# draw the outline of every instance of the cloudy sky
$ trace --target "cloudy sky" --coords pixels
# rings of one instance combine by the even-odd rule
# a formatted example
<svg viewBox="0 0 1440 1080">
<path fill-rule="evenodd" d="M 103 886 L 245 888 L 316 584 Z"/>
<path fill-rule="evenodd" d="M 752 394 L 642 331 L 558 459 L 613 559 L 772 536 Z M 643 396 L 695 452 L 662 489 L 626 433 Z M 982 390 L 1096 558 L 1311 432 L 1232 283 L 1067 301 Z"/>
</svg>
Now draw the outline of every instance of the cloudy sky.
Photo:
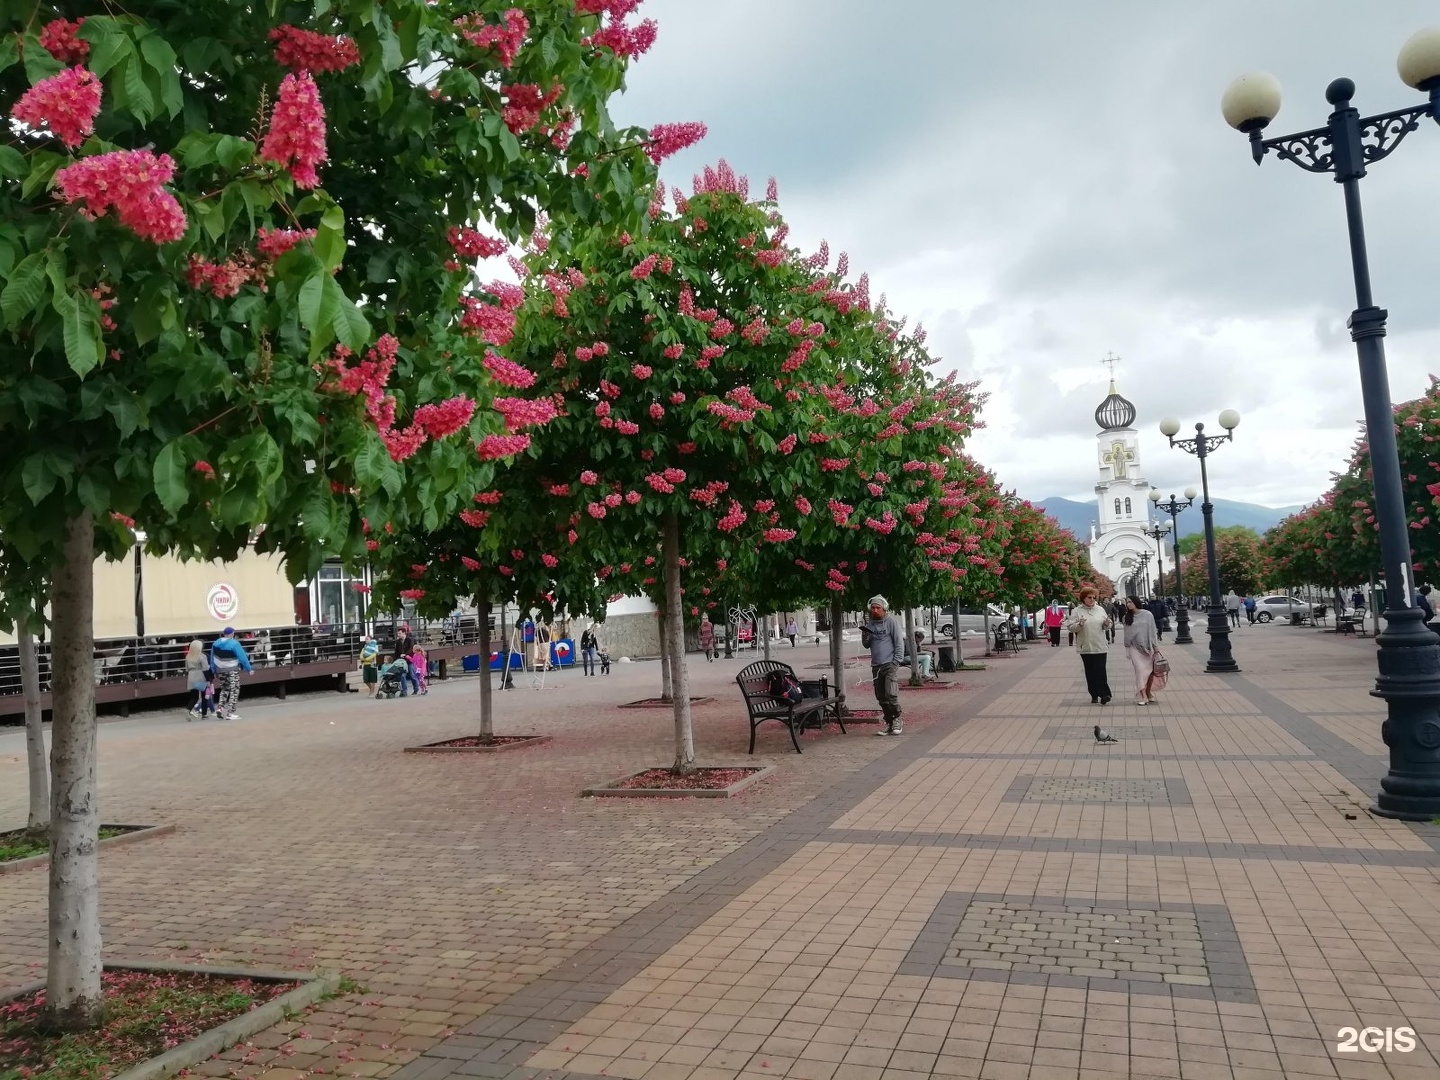
<svg viewBox="0 0 1440 1080">
<path fill-rule="evenodd" d="M 929 328 L 932 350 L 991 394 L 972 451 L 1025 497 L 1094 497 L 1094 409 L 1108 389 L 1101 359 L 1111 350 L 1122 358 L 1117 381 L 1139 410 L 1144 474 L 1158 486 L 1178 489 L 1199 479 L 1194 459 L 1167 448 L 1155 425 L 1165 414 L 1209 423 L 1227 406 L 1244 416 L 1236 441 L 1211 460 L 1214 494 L 1274 506 L 1318 498 L 1346 456 L 1362 412 L 1354 354 L 1344 323 L 1354 305 L 1340 189 L 1331 181 L 1270 157 L 1257 169 L 1244 139 L 1221 121 L 1218 98 L 1233 76 L 1259 68 L 1277 75 L 1287 96 L 1270 135 L 1321 126 L 1326 116 L 1325 85 L 1342 74 L 1356 80 L 1356 105 L 1367 115 L 1416 103 L 1421 98 L 1395 77 L 1394 55 L 1412 31 L 1440 22 L 1440 10 L 1415 0 L 1360 5 L 1329 0 L 1168 2 L 1019 0 L 647 0 L 641 12 L 659 22 L 659 43 L 635 67 L 616 116 L 626 123 L 704 120 L 709 138 L 666 164 L 666 180 L 686 186 L 698 167 L 722 157 L 758 184 L 775 175 L 795 244 L 845 250 L 896 310 Z M 1414 398 L 1440 366 L 1440 211 L 1432 197 L 1440 159 L 1440 129 L 1428 122 L 1362 183 L 1377 301 L 1391 311 L 1388 347 L 1393 398 Z"/>
</svg>

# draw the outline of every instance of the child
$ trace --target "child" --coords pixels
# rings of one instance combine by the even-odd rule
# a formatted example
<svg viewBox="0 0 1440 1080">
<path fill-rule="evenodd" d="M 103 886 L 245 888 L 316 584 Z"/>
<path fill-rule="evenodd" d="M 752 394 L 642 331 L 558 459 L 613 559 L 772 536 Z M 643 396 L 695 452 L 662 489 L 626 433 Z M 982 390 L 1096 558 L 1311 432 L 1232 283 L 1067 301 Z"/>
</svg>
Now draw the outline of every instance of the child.
<svg viewBox="0 0 1440 1080">
<path fill-rule="evenodd" d="M 219 719 L 215 696 L 215 673 L 207 669 L 203 673 L 205 685 L 199 692 L 199 718 L 203 720 L 213 711 Z"/>
<path fill-rule="evenodd" d="M 423 648 L 417 642 L 414 651 L 409 658 L 413 681 L 419 694 L 428 694 L 428 660 Z"/>
<path fill-rule="evenodd" d="M 374 637 L 366 637 L 359 656 L 362 678 L 368 695 L 374 698 L 379 680 L 379 666 L 378 662 L 379 644 Z"/>
</svg>

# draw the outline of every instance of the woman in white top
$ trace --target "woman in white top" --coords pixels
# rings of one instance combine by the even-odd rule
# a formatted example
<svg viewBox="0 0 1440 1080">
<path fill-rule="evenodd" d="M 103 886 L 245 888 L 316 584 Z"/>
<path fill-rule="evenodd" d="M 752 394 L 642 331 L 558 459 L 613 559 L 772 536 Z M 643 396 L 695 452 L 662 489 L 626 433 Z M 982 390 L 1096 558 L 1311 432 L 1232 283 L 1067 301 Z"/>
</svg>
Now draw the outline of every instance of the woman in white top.
<svg viewBox="0 0 1440 1080">
<path fill-rule="evenodd" d="M 1097 603 L 1098 593 L 1094 586 L 1086 586 L 1079 591 L 1080 605 L 1074 608 L 1066 620 L 1065 627 L 1074 636 L 1084 669 L 1088 691 L 1093 704 L 1108 704 L 1112 697 L 1106 670 L 1107 631 L 1113 624 L 1107 610 Z"/>
<path fill-rule="evenodd" d="M 1134 673 L 1137 705 L 1145 705 L 1153 702 L 1152 686 L 1154 675 L 1154 660 L 1157 643 L 1157 636 L 1154 618 L 1151 613 L 1143 608 L 1135 597 L 1126 597 L 1126 612 L 1123 618 L 1124 627 L 1123 643 Z"/>
</svg>

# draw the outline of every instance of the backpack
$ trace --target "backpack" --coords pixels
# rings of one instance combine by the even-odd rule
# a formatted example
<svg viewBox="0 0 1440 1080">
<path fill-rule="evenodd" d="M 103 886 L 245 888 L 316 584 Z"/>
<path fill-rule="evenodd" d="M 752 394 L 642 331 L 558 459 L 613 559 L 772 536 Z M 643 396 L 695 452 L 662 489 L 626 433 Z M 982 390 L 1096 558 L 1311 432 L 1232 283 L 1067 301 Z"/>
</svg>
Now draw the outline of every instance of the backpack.
<svg viewBox="0 0 1440 1080">
<path fill-rule="evenodd" d="M 769 681 L 769 689 L 771 696 L 779 700 L 793 704 L 797 704 L 803 700 L 804 696 L 802 688 L 793 675 L 783 670 L 772 672 Z"/>
</svg>

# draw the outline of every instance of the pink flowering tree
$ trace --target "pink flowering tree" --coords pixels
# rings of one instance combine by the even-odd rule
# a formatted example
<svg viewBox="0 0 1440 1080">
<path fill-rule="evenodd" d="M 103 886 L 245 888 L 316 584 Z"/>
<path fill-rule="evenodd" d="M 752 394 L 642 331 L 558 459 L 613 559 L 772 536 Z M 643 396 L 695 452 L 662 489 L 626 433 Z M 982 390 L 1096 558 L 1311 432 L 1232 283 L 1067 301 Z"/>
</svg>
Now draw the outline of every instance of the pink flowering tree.
<svg viewBox="0 0 1440 1080">
<path fill-rule="evenodd" d="M 721 558 L 743 560 L 756 544 L 784 546 L 794 539 L 801 512 L 792 504 L 824 476 L 824 458 L 846 455 L 849 446 L 819 388 L 833 384 L 840 359 L 827 344 L 827 321 L 834 313 L 812 271 L 788 248 L 773 189 L 752 202 L 746 183 L 723 164 L 696 178 L 693 195 L 656 200 L 645 234 L 594 230 L 530 256 L 527 289 L 512 350 L 564 404 L 538 446 L 543 469 L 567 493 L 556 496 L 556 516 L 574 521 L 574 548 L 607 578 L 657 555 L 656 588 L 663 582 L 664 629 L 672 670 L 676 750 L 674 768 L 681 773 L 695 768 L 684 652 L 685 588 L 682 562 L 713 565 Z M 823 436 L 814 443 L 805 438 L 813 428 Z"/>
<path fill-rule="evenodd" d="M 0 594 L 26 596 L 47 585 L 53 647 L 50 1018 L 58 1027 L 87 1027 L 101 1020 L 99 923 L 94 851 L 96 831 L 91 567 L 96 554 L 120 554 L 143 528 L 149 549 L 202 558 L 230 558 L 248 542 L 283 554 L 291 577 L 301 579 L 327 557 L 364 558 L 363 519 L 439 525 L 474 498 L 473 461 L 516 453 L 525 437 L 507 424 L 483 355 L 515 308 L 503 289 L 480 289 L 466 266 L 500 241 L 525 236 L 539 211 L 582 223 L 640 216 L 655 155 L 695 137 L 695 129 L 615 130 L 605 109 L 630 60 L 653 41 L 654 24 L 633 20 L 634 0 L 533 0 L 523 10 L 492 1 L 342 0 L 313 9 L 287 8 L 293 26 L 264 5 L 178 5 L 69 20 L 47 4 L 12 10 L 0 24 L 0 96 L 12 120 L 11 138 L 0 151 L 0 319 L 13 370 L 1 384 L 0 530 L 21 580 L 0 581 Z"/>
</svg>

